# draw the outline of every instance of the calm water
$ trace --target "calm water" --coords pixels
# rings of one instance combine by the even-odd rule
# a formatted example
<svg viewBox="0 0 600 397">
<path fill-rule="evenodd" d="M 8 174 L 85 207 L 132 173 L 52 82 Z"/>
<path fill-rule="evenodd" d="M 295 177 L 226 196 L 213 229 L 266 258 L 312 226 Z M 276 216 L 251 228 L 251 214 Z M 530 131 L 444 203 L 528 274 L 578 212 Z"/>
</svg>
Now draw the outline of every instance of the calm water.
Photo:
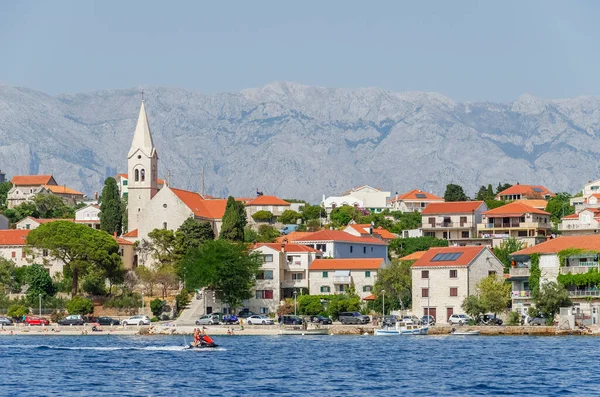
<svg viewBox="0 0 600 397">
<path fill-rule="evenodd" d="M 363 396 L 428 395 L 586 395 L 600 395 L 600 363 L 597 357 L 600 345 L 600 338 L 584 337 L 471 337 L 435 336 L 413 337 L 331 336 L 314 337 L 266 336 L 215 336 L 222 348 L 212 351 L 181 351 L 184 337 L 121 337 L 17 336 L 0 338 L 0 394 L 8 396 L 25 395 L 120 395 L 193 396 L 256 395 L 265 396 L 282 394 L 291 395 Z"/>
</svg>

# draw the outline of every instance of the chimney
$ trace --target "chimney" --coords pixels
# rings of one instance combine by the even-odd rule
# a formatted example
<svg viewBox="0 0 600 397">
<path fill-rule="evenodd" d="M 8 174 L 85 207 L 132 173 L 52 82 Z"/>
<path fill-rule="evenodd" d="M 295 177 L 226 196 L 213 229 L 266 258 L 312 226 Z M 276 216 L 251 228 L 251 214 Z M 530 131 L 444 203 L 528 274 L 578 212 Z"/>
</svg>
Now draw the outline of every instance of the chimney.
<svg viewBox="0 0 600 397">
<path fill-rule="evenodd" d="M 97 201 L 98 201 L 98 194 L 97 190 L 94 194 L 94 200 Z"/>
<path fill-rule="evenodd" d="M 552 235 L 547 235 L 546 237 L 546 241 L 550 241 L 552 237 L 550 236 Z"/>
</svg>

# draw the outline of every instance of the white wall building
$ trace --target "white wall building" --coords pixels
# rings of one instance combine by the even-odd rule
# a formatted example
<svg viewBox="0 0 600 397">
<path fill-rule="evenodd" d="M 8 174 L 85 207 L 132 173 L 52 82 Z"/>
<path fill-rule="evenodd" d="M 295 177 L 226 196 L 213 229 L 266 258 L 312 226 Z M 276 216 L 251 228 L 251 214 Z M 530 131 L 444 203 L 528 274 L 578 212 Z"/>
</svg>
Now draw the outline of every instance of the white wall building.
<svg viewBox="0 0 600 397">
<path fill-rule="evenodd" d="M 355 290 L 362 300 L 372 294 L 373 287 L 377 279 L 378 271 L 386 266 L 386 262 L 382 259 L 375 258 L 373 259 L 323 259 L 315 260 L 310 266 L 310 295 L 346 293 L 352 284 Z"/>
<path fill-rule="evenodd" d="M 421 212 L 431 203 L 437 203 L 444 202 L 444 199 L 433 194 L 418 189 L 414 189 L 406 193 L 398 195 L 389 200 L 390 207 L 393 211 L 408 212 Z"/>
</svg>

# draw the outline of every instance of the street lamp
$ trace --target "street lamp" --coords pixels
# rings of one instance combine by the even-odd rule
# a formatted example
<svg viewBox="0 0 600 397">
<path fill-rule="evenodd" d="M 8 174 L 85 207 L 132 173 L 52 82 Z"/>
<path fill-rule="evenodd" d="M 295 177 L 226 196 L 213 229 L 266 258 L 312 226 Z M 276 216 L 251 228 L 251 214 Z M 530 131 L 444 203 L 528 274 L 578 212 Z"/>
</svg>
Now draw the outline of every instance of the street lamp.
<svg viewBox="0 0 600 397">
<path fill-rule="evenodd" d="M 295 290 L 293 291 L 294 299 L 294 314 L 296 317 L 297 313 L 297 306 L 296 301 L 297 291 Z"/>
<path fill-rule="evenodd" d="M 383 317 L 385 317 L 385 290 L 380 291 L 382 292 L 383 304 Z"/>
<path fill-rule="evenodd" d="M 142 313 L 141 314 L 145 313 L 144 312 L 144 295 L 142 292 L 141 297 L 141 304 L 142 302 L 141 311 Z"/>
<path fill-rule="evenodd" d="M 41 318 L 42 314 L 41 305 L 41 300 L 42 294 L 40 293 L 38 297 L 39 297 L 39 315 Z"/>
</svg>

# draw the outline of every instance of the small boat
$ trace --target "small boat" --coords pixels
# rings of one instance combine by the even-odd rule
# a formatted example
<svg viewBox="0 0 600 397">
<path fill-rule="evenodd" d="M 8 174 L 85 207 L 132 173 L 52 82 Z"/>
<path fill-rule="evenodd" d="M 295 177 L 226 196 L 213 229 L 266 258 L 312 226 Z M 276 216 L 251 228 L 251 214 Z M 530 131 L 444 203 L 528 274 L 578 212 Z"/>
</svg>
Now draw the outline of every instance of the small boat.
<svg viewBox="0 0 600 397">
<path fill-rule="evenodd" d="M 478 336 L 480 335 L 480 331 L 478 330 L 469 330 L 467 331 L 455 331 L 451 332 L 451 335 L 474 336 Z"/>
<path fill-rule="evenodd" d="M 280 335 L 300 335 L 304 336 L 321 335 L 327 335 L 329 334 L 329 330 L 325 328 L 306 329 L 286 329 L 284 328 L 280 330 Z"/>
<path fill-rule="evenodd" d="M 396 328 L 388 328 L 376 329 L 373 334 L 379 336 L 404 335 L 428 335 L 428 326 L 421 326 L 417 325 L 400 323 L 396 323 Z"/>
<path fill-rule="evenodd" d="M 391 328 L 393 329 L 375 329 L 374 331 L 374 335 L 381 336 L 391 336 L 400 335 L 400 333 L 398 330 Z"/>
</svg>

